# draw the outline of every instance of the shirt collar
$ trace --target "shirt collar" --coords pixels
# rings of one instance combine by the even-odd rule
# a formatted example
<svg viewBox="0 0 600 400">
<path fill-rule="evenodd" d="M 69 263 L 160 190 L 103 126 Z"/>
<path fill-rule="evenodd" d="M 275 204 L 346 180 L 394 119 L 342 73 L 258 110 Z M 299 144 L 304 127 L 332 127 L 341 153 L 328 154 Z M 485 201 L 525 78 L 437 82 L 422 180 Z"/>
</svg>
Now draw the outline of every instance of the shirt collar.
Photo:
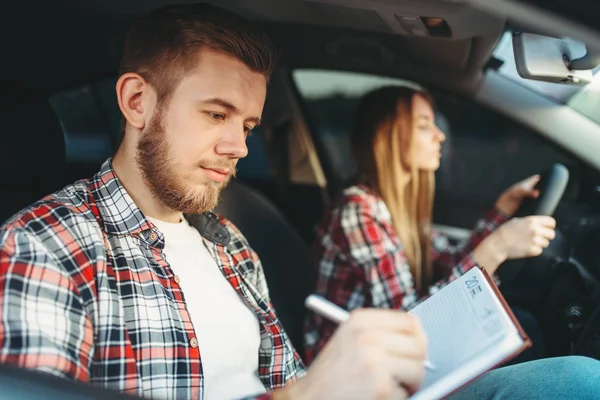
<svg viewBox="0 0 600 400">
<path fill-rule="evenodd" d="M 112 167 L 112 157 L 103 163 L 99 172 L 91 178 L 89 184 L 92 195 L 95 200 L 95 204 L 102 219 L 103 228 L 108 234 L 123 235 L 131 235 L 143 233 L 143 237 L 148 236 L 150 244 L 162 246 L 162 235 L 153 235 L 146 231 L 153 231 L 157 228 L 148 220 L 134 202 L 121 183 Z M 188 222 L 198 230 L 202 236 L 213 242 L 226 246 L 230 240 L 230 233 L 215 214 L 208 212 L 203 214 L 185 215 Z"/>
</svg>

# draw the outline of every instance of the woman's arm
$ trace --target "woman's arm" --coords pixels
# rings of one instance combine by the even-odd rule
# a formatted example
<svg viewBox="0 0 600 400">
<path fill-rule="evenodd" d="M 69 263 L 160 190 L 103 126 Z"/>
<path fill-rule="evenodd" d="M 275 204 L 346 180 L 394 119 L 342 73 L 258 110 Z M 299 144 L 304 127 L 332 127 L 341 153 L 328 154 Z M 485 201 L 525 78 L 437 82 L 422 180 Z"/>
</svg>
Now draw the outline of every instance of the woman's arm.
<svg viewBox="0 0 600 400">
<path fill-rule="evenodd" d="M 439 232 L 432 232 L 432 261 L 435 278 L 444 279 L 452 275 L 459 276 L 466 271 L 463 266 L 474 262 L 473 252 L 484 240 L 500 226 L 508 220 L 507 216 L 495 207 L 486 214 L 484 218 L 478 221 L 474 229 L 472 230 L 468 239 L 457 245 L 453 245 L 447 237 Z"/>
</svg>

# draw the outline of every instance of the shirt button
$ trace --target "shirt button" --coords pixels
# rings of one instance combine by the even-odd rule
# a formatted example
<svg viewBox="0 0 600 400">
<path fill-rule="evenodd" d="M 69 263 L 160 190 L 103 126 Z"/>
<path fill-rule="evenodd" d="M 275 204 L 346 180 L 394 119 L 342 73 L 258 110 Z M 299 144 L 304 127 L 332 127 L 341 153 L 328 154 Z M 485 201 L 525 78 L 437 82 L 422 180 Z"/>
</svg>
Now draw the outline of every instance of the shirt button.
<svg viewBox="0 0 600 400">
<path fill-rule="evenodd" d="M 175 283 L 179 284 L 180 283 L 180 279 L 178 275 L 175 275 L 174 278 Z"/>
<path fill-rule="evenodd" d="M 198 346 L 198 342 L 196 337 L 195 337 L 191 339 L 189 343 L 192 348 L 197 348 Z"/>
<path fill-rule="evenodd" d="M 151 241 L 156 241 L 158 237 L 158 235 L 154 232 L 152 232 L 149 237 Z"/>
</svg>

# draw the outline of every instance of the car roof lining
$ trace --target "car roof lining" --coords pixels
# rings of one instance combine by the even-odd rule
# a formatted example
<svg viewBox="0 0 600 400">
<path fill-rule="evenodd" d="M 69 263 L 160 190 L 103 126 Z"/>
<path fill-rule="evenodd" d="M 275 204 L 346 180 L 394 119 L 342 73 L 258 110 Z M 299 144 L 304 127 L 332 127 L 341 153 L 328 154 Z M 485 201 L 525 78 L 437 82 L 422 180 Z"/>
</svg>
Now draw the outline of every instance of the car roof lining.
<svg viewBox="0 0 600 400">
<path fill-rule="evenodd" d="M 495 46 L 504 29 L 505 21 L 498 17 L 493 17 L 456 0 L 408 0 L 393 2 L 382 0 L 259 0 L 255 1 L 239 0 L 219 1 L 207 1 L 231 9 L 263 26 L 281 49 L 281 64 L 291 68 L 306 67 L 360 71 L 405 78 L 459 92 L 471 92 L 476 86 Z M 140 14 L 167 3 L 181 3 L 183 0 L 131 0 L 124 2 L 117 0 L 62 0 L 53 4 L 40 0 L 16 3 L 9 8 L 7 21 L 3 26 L 0 46 L 11 62 L 0 64 L 0 74 L 5 78 L 18 80 L 44 91 L 52 92 L 66 86 L 72 86 L 105 76 L 116 74 L 124 36 L 131 22 Z M 395 14 L 437 17 L 446 19 L 453 35 L 452 39 L 409 36 L 397 19 Z"/>
</svg>

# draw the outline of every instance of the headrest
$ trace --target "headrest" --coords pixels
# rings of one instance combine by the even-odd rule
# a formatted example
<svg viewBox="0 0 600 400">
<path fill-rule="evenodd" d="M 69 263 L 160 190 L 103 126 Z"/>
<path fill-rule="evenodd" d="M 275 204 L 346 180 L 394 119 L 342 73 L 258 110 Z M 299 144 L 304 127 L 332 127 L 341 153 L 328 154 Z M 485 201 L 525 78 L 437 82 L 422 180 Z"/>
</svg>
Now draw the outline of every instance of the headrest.
<svg viewBox="0 0 600 400">
<path fill-rule="evenodd" d="M 25 189 L 31 193 L 37 192 L 42 196 L 61 188 L 64 183 L 66 168 L 66 157 L 64 136 L 59 122 L 47 98 L 33 96 L 26 92 L 15 89 L 0 98 L 0 189 L 0 193 L 11 187 Z"/>
<path fill-rule="evenodd" d="M 0 102 L 0 225 L 13 214 L 45 196 L 60 189 L 65 185 L 66 165 L 65 141 L 60 124 L 46 97 L 36 96 L 27 91 L 15 88 L 4 92 L 4 86 Z"/>
</svg>

